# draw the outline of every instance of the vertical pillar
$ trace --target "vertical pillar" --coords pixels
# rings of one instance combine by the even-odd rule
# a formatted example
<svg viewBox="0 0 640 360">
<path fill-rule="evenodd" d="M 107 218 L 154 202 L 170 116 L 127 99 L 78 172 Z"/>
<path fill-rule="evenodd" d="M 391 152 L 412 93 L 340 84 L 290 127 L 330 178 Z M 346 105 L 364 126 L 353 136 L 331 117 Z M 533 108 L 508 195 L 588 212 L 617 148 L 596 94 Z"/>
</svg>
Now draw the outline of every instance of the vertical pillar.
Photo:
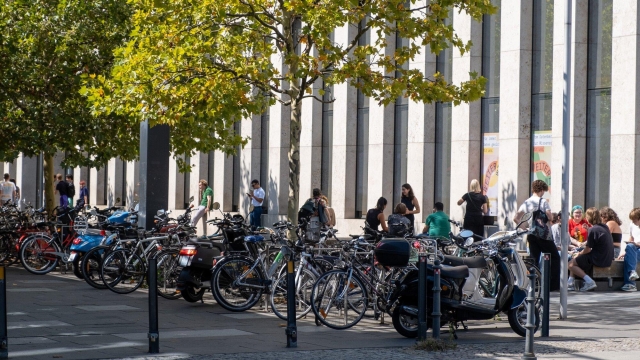
<svg viewBox="0 0 640 360">
<path fill-rule="evenodd" d="M 249 138 L 248 142 L 238 155 L 240 156 L 240 167 L 239 202 L 239 212 L 244 215 L 249 213 L 251 199 L 245 195 L 252 189 L 250 184 L 253 179 L 259 180 L 263 189 L 267 186 L 261 182 L 268 183 L 267 179 L 260 179 L 261 139 L 261 115 L 255 115 L 251 117 L 243 119 L 240 126 L 240 132 L 242 137 Z"/>
<path fill-rule="evenodd" d="M 166 209 L 168 200 L 167 194 L 169 169 L 169 125 L 158 125 L 150 128 L 147 120 L 141 123 L 140 134 L 140 201 L 139 212 L 140 216 L 139 225 L 149 229 L 153 224 L 153 215 L 160 209 Z"/>
<path fill-rule="evenodd" d="M 89 203 L 92 205 L 106 205 L 106 200 L 104 195 L 105 185 L 105 173 L 107 170 L 105 165 L 99 169 L 93 168 L 90 169 L 90 181 L 87 185 L 89 190 Z"/>
<path fill-rule="evenodd" d="M 456 203 L 469 189 L 470 180 L 477 178 L 480 182 L 481 164 L 481 101 L 476 101 L 468 104 L 461 104 L 452 108 L 451 162 L 455 172 L 455 176 L 451 176 L 451 201 L 450 206 L 452 219 L 462 220 L 463 215 L 462 208 Z M 476 21 L 466 14 L 454 11 L 453 20 L 457 33 L 463 41 L 471 40 L 473 45 L 470 51 L 462 55 L 457 49 L 453 49 L 452 82 L 456 84 L 469 80 L 469 72 L 475 72 L 480 74 L 482 69 L 482 24 Z"/>
<path fill-rule="evenodd" d="M 512 220 L 520 204 L 530 196 L 531 168 L 531 121 L 532 29 L 533 9 L 531 0 L 502 0 L 501 15 L 502 23 L 501 28 L 507 30 L 501 32 L 500 71 L 501 77 L 508 80 L 500 82 L 500 93 L 509 96 L 502 96 L 500 102 L 500 122 L 499 143 L 500 175 L 498 179 L 499 197 L 499 224 L 507 224 L 507 228 L 513 228 Z"/>
<path fill-rule="evenodd" d="M 385 213 L 387 215 L 392 214 L 393 204 L 393 192 L 394 146 L 394 115 L 395 105 L 393 102 L 386 106 L 371 102 L 369 111 L 369 142 L 368 181 L 368 204 L 367 208 L 371 208 L 375 207 L 378 197 L 382 196 L 386 198 L 388 203 Z M 396 41 L 395 34 L 386 35 L 386 47 L 381 55 L 393 57 L 395 53 Z M 371 29 L 371 44 L 378 42 L 378 35 L 376 29 Z M 386 69 L 374 68 L 372 70 L 384 73 Z M 394 77 L 395 73 L 385 73 L 386 76 Z"/>
<path fill-rule="evenodd" d="M 322 170 L 322 152 L 323 134 L 322 129 L 323 115 L 322 111 L 323 107 L 322 103 L 312 98 L 303 99 L 302 108 L 302 124 L 300 142 L 300 201 L 303 201 L 311 196 L 313 188 L 321 188 Z M 315 83 L 311 85 L 313 93 L 316 97 L 323 99 L 319 92 L 323 85 L 322 79 L 318 79 Z M 330 194 L 326 195 L 332 200 Z M 328 189 L 322 189 L 324 192 Z"/>
<path fill-rule="evenodd" d="M 640 125 L 638 121 L 640 114 L 640 72 L 639 68 L 640 60 L 640 7 L 636 0 L 622 0 L 613 2 L 613 23 L 612 36 L 613 46 L 611 109 L 611 141 L 610 164 L 611 173 L 610 182 L 610 206 L 615 209 L 623 223 L 622 229 L 625 233 L 629 230 L 630 221 L 628 217 L 629 212 L 640 203 L 640 169 L 638 165 L 640 160 Z"/>
<path fill-rule="evenodd" d="M 172 156 L 169 160 L 169 171 L 168 194 L 168 209 L 182 209 L 184 206 L 184 198 L 185 200 L 184 187 L 185 175 L 179 171 L 176 160 Z M 179 155 L 178 158 L 184 159 L 184 155 Z M 213 184 L 209 185 L 213 187 Z"/>
<path fill-rule="evenodd" d="M 570 108 L 570 137 L 569 154 L 570 158 L 569 169 L 569 181 L 570 185 L 568 197 L 569 207 L 574 204 L 584 204 L 585 199 L 586 153 L 586 143 L 587 83 L 588 18 L 588 0 L 572 0 L 573 4 L 571 57 L 572 61 L 571 84 L 569 104 Z M 563 101 L 564 71 L 561 65 L 565 63 L 564 49 L 565 45 L 564 19 L 565 15 L 565 6 L 556 4 L 554 9 L 553 62 L 552 123 L 552 160 L 551 169 L 552 177 L 551 188 L 558 189 L 557 196 L 552 196 L 551 205 L 552 209 L 561 209 L 560 191 L 562 183 L 562 176 L 563 150 L 562 143 L 563 125 Z"/>
<path fill-rule="evenodd" d="M 139 162 L 136 160 L 132 161 L 129 161 L 124 164 L 126 171 L 125 187 L 124 192 L 124 197 L 126 200 L 127 207 L 131 207 L 136 205 L 139 201 L 139 186 L 140 182 L 139 175 Z"/>
<path fill-rule="evenodd" d="M 199 181 L 202 179 L 207 179 L 208 175 L 208 158 L 209 154 L 199 152 L 190 157 L 191 173 L 189 177 L 189 194 L 186 194 L 188 199 L 191 195 L 194 199 L 193 203 L 195 209 L 198 207 L 200 203 Z M 205 214 L 197 225 L 197 232 L 200 234 L 206 234 L 206 226 L 207 215 Z"/>
<path fill-rule="evenodd" d="M 334 209 L 338 223 L 341 219 L 355 218 L 356 192 L 356 183 L 357 133 L 357 90 L 347 83 L 333 85 L 333 96 L 336 100 L 333 104 L 333 123 L 332 172 L 332 185 L 329 197 L 331 207 Z M 335 30 L 335 42 L 340 45 L 344 45 L 352 41 L 357 32 L 357 28 L 351 25 L 346 25 Z M 336 228 L 341 228 L 339 222 Z"/>
<path fill-rule="evenodd" d="M 24 154 L 20 154 L 16 161 L 16 173 L 15 177 L 17 186 L 20 188 L 21 198 L 33 205 L 36 206 L 37 177 L 38 162 L 36 157 L 25 157 Z M 16 200 L 20 202 L 20 199 Z"/>
<path fill-rule="evenodd" d="M 123 181 L 124 169 L 122 159 L 114 158 L 109 160 L 107 171 L 107 197 L 106 201 L 108 206 L 120 206 L 123 204 L 122 200 L 124 199 L 123 192 Z M 121 201 L 117 201 L 118 198 Z"/>
<path fill-rule="evenodd" d="M 214 201 L 219 202 L 223 211 L 232 211 L 233 181 L 233 157 L 227 155 L 220 151 L 215 151 L 215 173 L 214 182 L 212 185 L 214 196 Z"/>
<path fill-rule="evenodd" d="M 65 156 L 64 152 L 58 151 L 54 156 L 54 174 L 58 174 L 58 173 L 63 175 L 63 180 L 66 173 L 66 169 L 62 167 L 61 163 L 62 163 L 63 160 L 64 162 Z"/>
</svg>

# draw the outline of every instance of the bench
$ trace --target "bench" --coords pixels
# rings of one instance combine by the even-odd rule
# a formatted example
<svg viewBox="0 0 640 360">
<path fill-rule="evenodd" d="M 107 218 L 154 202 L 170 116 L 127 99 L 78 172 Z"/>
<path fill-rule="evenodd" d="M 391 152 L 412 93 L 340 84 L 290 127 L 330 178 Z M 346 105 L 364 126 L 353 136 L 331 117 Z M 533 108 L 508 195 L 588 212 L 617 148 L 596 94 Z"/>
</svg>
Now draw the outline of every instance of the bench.
<svg viewBox="0 0 640 360">
<path fill-rule="evenodd" d="M 621 260 L 614 260 L 610 267 L 593 267 L 591 276 L 598 285 L 597 291 L 604 291 L 619 290 L 623 285 L 624 262 Z M 640 272 L 640 264 L 638 264 L 635 271 Z"/>
</svg>

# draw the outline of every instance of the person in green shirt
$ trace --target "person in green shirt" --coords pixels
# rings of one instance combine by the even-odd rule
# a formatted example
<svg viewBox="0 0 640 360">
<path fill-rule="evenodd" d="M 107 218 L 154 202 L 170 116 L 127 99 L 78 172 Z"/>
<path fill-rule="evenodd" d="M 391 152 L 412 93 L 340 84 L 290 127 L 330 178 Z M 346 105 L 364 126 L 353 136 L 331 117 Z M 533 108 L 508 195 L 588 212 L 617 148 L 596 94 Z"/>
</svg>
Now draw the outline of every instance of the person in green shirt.
<svg viewBox="0 0 640 360">
<path fill-rule="evenodd" d="M 208 182 L 202 178 L 199 182 L 199 191 L 201 196 L 201 200 L 199 206 L 195 211 L 192 216 L 191 223 L 192 226 L 197 226 L 200 219 L 205 213 L 208 209 L 209 211 L 212 207 L 213 201 L 213 193 L 212 189 L 208 186 Z M 206 225 L 204 231 L 206 235 Z"/>
<path fill-rule="evenodd" d="M 433 213 L 428 216 L 425 222 L 425 226 L 422 233 L 428 233 L 429 236 L 448 237 L 451 230 L 449 219 L 449 217 L 444 211 L 444 205 L 440 202 L 436 202 L 434 206 Z"/>
</svg>

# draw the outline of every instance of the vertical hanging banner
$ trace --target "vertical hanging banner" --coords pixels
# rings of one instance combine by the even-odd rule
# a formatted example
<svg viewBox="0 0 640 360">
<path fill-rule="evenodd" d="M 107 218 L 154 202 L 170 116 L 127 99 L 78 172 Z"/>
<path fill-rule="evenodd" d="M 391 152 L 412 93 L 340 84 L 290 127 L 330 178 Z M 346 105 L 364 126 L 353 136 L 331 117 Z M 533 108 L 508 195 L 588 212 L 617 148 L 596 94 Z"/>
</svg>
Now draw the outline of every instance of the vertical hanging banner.
<svg viewBox="0 0 640 360">
<path fill-rule="evenodd" d="M 551 131 L 534 131 L 532 158 L 532 181 L 538 180 L 542 180 L 549 185 L 549 191 L 545 193 L 544 198 L 550 198 L 552 190 L 551 187 L 551 166 L 552 136 Z"/>
<path fill-rule="evenodd" d="M 485 133 L 483 137 L 483 176 L 482 180 L 483 194 L 488 197 L 489 205 L 489 211 L 488 215 L 493 216 L 498 216 L 498 170 L 499 142 L 498 133 Z"/>
</svg>

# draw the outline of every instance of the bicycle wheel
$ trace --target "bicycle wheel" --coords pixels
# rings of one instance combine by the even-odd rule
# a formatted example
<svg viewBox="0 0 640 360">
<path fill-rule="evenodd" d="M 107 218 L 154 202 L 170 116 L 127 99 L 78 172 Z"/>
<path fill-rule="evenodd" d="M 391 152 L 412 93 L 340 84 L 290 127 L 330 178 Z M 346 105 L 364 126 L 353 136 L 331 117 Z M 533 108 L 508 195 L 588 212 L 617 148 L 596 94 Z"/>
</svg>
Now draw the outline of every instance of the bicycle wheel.
<svg viewBox="0 0 640 360">
<path fill-rule="evenodd" d="M 296 308 L 296 318 L 299 319 L 307 315 L 311 309 L 311 303 L 310 301 L 312 288 L 318 278 L 310 271 L 306 269 L 303 269 L 302 273 L 297 280 L 295 286 L 296 290 L 295 294 Z M 270 295 L 270 304 L 275 315 L 284 320 L 287 320 L 287 291 L 288 287 L 287 277 L 287 273 L 285 273 L 275 282 Z M 295 277 L 299 277 L 297 273 Z"/>
<path fill-rule="evenodd" d="M 112 252 L 106 255 L 103 262 L 101 272 L 106 286 L 114 292 L 121 294 L 131 293 L 141 286 L 144 280 L 146 273 L 146 267 L 142 259 L 136 254 L 126 249 L 120 249 Z"/>
<path fill-rule="evenodd" d="M 347 271 L 341 270 L 332 270 L 322 275 L 313 286 L 311 297 L 312 309 L 318 320 L 323 324 L 334 329 L 347 329 L 357 324 L 362 318 L 366 312 L 368 300 L 367 291 L 360 279 L 356 276 L 352 276 L 349 282 Z"/>
<path fill-rule="evenodd" d="M 20 260 L 24 268 L 28 271 L 34 274 L 41 275 L 46 274 L 54 270 L 58 263 L 58 256 L 55 254 L 62 252 L 55 239 L 44 236 L 32 236 L 23 242 L 20 249 Z"/>
<path fill-rule="evenodd" d="M 107 246 L 99 246 L 88 251 L 82 259 L 80 266 L 84 280 L 91 286 L 97 289 L 107 289 L 107 288 L 101 275 L 101 269 L 103 257 L 106 252 L 110 248 Z"/>
<path fill-rule="evenodd" d="M 7 266 L 13 264 L 13 246 L 14 242 L 9 234 L 5 234 L 0 236 L 0 265 Z"/>
<path fill-rule="evenodd" d="M 178 256 L 179 250 L 166 250 L 168 251 L 163 251 L 157 255 L 157 283 L 158 295 L 164 298 L 172 300 L 180 298 L 181 294 L 177 290 L 177 281 L 181 271 L 182 267 L 178 265 Z"/>
<path fill-rule="evenodd" d="M 248 260 L 243 258 L 227 258 L 217 263 L 216 269 L 212 276 L 211 285 L 213 295 L 218 304 L 229 311 L 239 312 L 248 310 L 256 304 L 260 299 L 264 290 L 264 279 L 260 271 L 256 269 L 249 271 L 254 264 Z"/>
</svg>

